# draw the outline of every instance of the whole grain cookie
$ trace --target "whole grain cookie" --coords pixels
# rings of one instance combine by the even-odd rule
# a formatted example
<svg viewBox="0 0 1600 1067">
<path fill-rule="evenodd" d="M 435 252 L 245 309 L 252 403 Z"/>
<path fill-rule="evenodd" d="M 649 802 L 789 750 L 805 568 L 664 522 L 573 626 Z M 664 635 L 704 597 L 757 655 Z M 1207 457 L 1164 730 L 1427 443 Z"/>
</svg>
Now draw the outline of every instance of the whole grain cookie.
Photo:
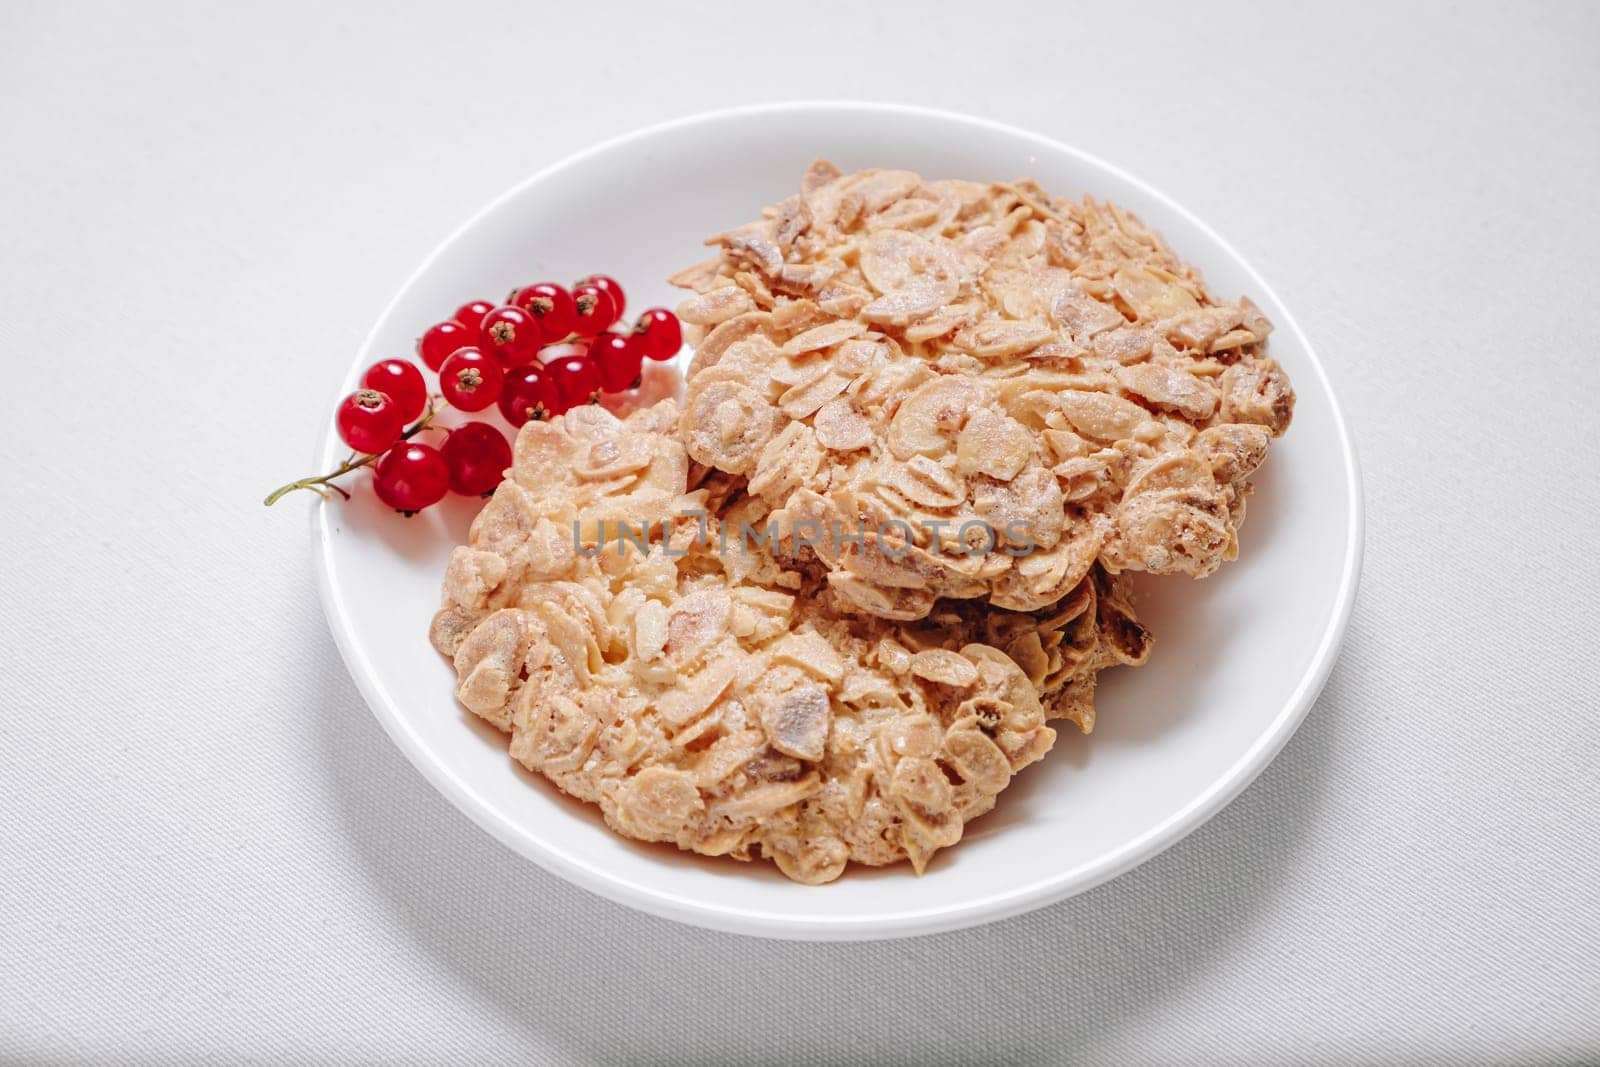
<svg viewBox="0 0 1600 1067">
<path fill-rule="evenodd" d="M 759 527 L 768 505 L 726 475 L 712 474 L 690 490 L 691 463 L 675 432 L 680 413 L 670 399 L 620 420 L 599 407 L 581 407 L 550 423 L 529 422 L 517 437 L 514 467 L 450 559 L 431 640 L 455 665 L 461 704 L 511 735 L 510 755 L 572 795 L 597 805 L 616 832 L 712 855 L 770 858 L 788 877 L 811 884 L 832 880 L 852 861 L 877 865 L 908 858 L 919 873 L 937 849 L 959 841 L 966 822 L 990 809 L 1013 775 L 1045 754 L 1055 738 L 1046 716 L 1054 712 L 1092 728 L 1094 678 L 1105 665 L 1143 662 L 1149 640 L 1112 577 L 1096 571 L 1050 610 L 1032 614 L 983 610 L 975 603 L 942 605 L 917 622 L 900 623 L 855 613 L 840 601 L 813 560 L 789 560 L 768 547 L 746 552 L 724 540 L 725 520 Z"/>
<path fill-rule="evenodd" d="M 784 523 L 825 532 L 800 537 L 826 566 L 832 591 L 855 609 L 897 621 L 924 617 L 939 597 L 988 597 L 997 607 L 1040 610 L 1070 594 L 1094 568 L 1204 576 L 1235 555 L 1250 476 L 1292 417 L 1294 395 L 1286 374 L 1264 351 L 1270 325 L 1250 300 L 1215 301 L 1196 270 L 1175 257 L 1158 235 L 1116 205 L 1055 199 L 1031 182 L 925 181 L 911 172 L 870 170 L 847 175 L 820 161 L 805 174 L 800 191 L 751 223 L 710 239 L 720 254 L 673 279 L 696 292 L 677 310 L 696 345 L 680 428 L 692 459 L 743 479 Z"/>
</svg>

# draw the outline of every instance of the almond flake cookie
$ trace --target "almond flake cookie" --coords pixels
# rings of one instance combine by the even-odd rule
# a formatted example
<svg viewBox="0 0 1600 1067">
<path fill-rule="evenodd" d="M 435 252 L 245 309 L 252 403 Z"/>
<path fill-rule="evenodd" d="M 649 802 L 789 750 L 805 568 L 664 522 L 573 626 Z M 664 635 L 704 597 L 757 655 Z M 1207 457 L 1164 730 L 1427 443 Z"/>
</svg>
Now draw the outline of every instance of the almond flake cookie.
<svg viewBox="0 0 1600 1067">
<path fill-rule="evenodd" d="M 597 804 L 609 826 L 625 836 L 745 860 L 761 855 L 797 882 L 824 883 L 839 876 L 850 860 L 879 866 L 906 858 L 920 874 L 936 850 L 958 842 L 966 822 L 989 810 L 1014 775 L 1053 745 L 1052 712 L 1092 728 L 1094 676 L 1106 665 L 1143 662 L 1150 642 L 1112 576 L 1092 573 L 1052 610 L 1029 614 L 984 610 L 976 603 L 941 605 L 918 623 L 898 623 L 848 611 L 811 565 L 723 544 L 707 511 L 726 521 L 760 521 L 767 506 L 724 475 L 713 475 L 690 491 L 691 464 L 677 436 L 678 408 L 669 400 L 619 419 L 597 406 L 578 407 L 551 423 L 529 422 L 518 435 L 514 466 L 449 562 L 430 638 L 455 665 L 460 703 L 511 736 L 510 755 L 578 799 Z"/>
<path fill-rule="evenodd" d="M 1097 563 L 1106 570 L 1205 576 L 1236 554 L 1250 476 L 1292 417 L 1294 394 L 1284 370 L 1264 352 L 1270 325 L 1251 301 L 1217 302 L 1195 269 L 1179 260 L 1156 234 L 1116 205 L 1052 198 L 1030 180 L 1006 184 L 924 180 L 911 172 L 868 170 L 846 175 L 820 160 L 804 176 L 800 193 L 767 210 L 759 220 L 709 239 L 720 254 L 672 279 L 695 293 L 677 309 L 697 350 L 688 375 L 681 432 L 693 460 L 739 477 L 784 520 L 826 532 L 804 538 L 823 562 L 833 592 L 857 610 L 897 621 L 923 617 L 940 597 L 987 597 L 999 608 L 1042 610 L 1075 589 Z"/>
</svg>

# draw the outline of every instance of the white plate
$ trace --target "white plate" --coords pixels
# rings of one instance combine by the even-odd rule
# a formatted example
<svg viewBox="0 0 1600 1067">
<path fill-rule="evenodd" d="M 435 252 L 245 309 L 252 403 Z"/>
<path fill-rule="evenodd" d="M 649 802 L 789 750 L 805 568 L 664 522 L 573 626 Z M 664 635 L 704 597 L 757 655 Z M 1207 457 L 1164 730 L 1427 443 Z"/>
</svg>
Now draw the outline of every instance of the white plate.
<svg viewBox="0 0 1600 1067">
<path fill-rule="evenodd" d="M 791 884 L 768 864 L 710 860 L 618 838 L 592 812 L 511 763 L 501 736 L 466 716 L 452 700 L 452 672 L 425 637 L 448 550 L 462 539 L 475 503 L 462 502 L 408 521 L 381 509 L 364 486 L 354 503 L 316 504 L 313 525 L 323 601 L 334 635 L 357 684 L 395 742 L 438 789 L 502 842 L 559 875 L 617 901 L 669 918 L 733 932 L 802 939 L 880 939 L 957 928 L 1009 916 L 1082 891 L 1145 860 L 1189 832 L 1233 798 L 1280 750 L 1318 694 L 1337 652 L 1356 591 L 1362 543 L 1361 496 L 1352 445 L 1323 369 L 1289 313 L 1255 272 L 1216 233 L 1163 195 L 1107 163 L 1043 137 L 984 120 L 900 106 L 807 103 L 716 112 L 659 126 L 594 147 L 534 176 L 479 213 L 428 259 L 384 312 L 351 369 L 345 388 L 375 359 L 409 354 L 417 334 L 470 297 L 497 297 L 516 284 L 604 271 L 624 282 L 632 309 L 677 302 L 664 277 L 706 255 L 701 240 L 793 192 L 807 163 L 823 155 L 847 170 L 867 166 L 909 168 L 931 176 L 995 180 L 1032 175 L 1053 193 L 1108 198 L 1140 213 L 1226 297 L 1247 293 L 1277 325 L 1269 349 L 1290 373 L 1299 395 L 1294 425 L 1268 456 L 1242 532 L 1242 559 L 1201 583 L 1173 577 L 1140 581 L 1140 611 L 1157 637 L 1149 666 L 1105 674 L 1092 739 L 1064 729 L 1053 753 L 1023 773 L 988 814 L 919 878 L 904 867 L 852 871 L 824 888 Z M 322 454 L 329 468 L 342 452 L 331 431 Z"/>
</svg>

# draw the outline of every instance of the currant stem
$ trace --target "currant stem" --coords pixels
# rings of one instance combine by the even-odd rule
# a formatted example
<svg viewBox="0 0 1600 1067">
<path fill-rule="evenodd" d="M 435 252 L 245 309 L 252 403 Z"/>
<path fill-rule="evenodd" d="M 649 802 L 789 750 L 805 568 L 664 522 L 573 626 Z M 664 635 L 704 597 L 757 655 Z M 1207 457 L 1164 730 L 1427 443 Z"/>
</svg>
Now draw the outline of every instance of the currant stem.
<svg viewBox="0 0 1600 1067">
<path fill-rule="evenodd" d="M 334 470 L 322 475 L 304 478 L 280 487 L 264 498 L 263 504 L 270 507 L 287 494 L 296 490 L 309 490 L 326 497 L 329 489 L 337 492 L 346 500 L 351 499 L 351 494 L 341 486 L 335 484 L 332 480 L 372 464 L 379 458 L 378 454 L 359 455 L 353 453 Z M 401 433 L 399 440 L 407 440 L 428 427 L 432 420 L 444 407 L 441 396 L 429 395 L 427 409 L 418 421 Z"/>
</svg>

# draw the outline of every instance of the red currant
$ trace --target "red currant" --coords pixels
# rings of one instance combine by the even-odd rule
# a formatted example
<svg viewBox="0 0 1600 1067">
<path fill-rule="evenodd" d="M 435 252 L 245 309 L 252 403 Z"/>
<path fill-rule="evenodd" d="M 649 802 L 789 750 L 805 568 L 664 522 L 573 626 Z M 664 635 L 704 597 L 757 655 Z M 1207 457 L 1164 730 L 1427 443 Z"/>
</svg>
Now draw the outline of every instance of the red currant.
<svg viewBox="0 0 1600 1067">
<path fill-rule="evenodd" d="M 639 386 L 643 355 L 634 337 L 607 331 L 596 337 L 588 349 L 588 356 L 597 365 L 604 390 L 613 393 L 626 391 Z"/>
<path fill-rule="evenodd" d="M 339 406 L 336 416 L 336 427 L 340 436 L 354 451 L 364 454 L 377 454 L 390 447 L 400 436 L 404 428 L 405 420 L 398 405 L 387 393 L 368 388 L 364 388 L 344 398 Z"/>
<path fill-rule="evenodd" d="M 457 322 L 464 326 L 470 333 L 481 328 L 483 318 L 497 306 L 490 302 L 482 300 L 474 300 L 467 303 L 458 308 L 452 317 Z"/>
<path fill-rule="evenodd" d="M 644 356 L 657 361 L 669 360 L 677 354 L 682 345 L 681 325 L 673 312 L 657 307 L 648 309 L 641 314 L 634 328 L 634 335 Z"/>
<path fill-rule="evenodd" d="M 590 282 L 575 287 L 572 292 L 575 308 L 574 332 L 583 337 L 594 337 L 615 322 L 617 317 L 610 296 Z"/>
<path fill-rule="evenodd" d="M 598 401 L 603 385 L 599 368 L 588 356 L 563 356 L 546 365 L 546 372 L 553 381 L 559 398 L 564 409 Z"/>
<path fill-rule="evenodd" d="M 495 356 L 503 367 L 508 368 L 532 361 L 542 344 L 540 323 L 531 313 L 515 306 L 506 305 L 492 309 L 482 320 L 482 349 Z"/>
<path fill-rule="evenodd" d="M 576 313 L 572 295 L 564 288 L 553 283 L 545 282 L 519 289 L 510 296 L 508 303 L 529 312 L 539 320 L 541 336 L 544 344 L 553 344 L 561 341 L 571 334 L 575 323 Z"/>
<path fill-rule="evenodd" d="M 430 370 L 438 371 L 446 358 L 458 349 L 476 343 L 478 332 L 452 320 L 436 324 L 428 329 L 418 341 L 418 352 L 423 361 Z"/>
<path fill-rule="evenodd" d="M 512 426 L 520 427 L 529 420 L 540 421 L 554 418 L 565 410 L 550 374 L 538 364 L 516 368 L 507 373 L 499 400 L 499 409 Z"/>
<path fill-rule="evenodd" d="M 425 407 L 427 400 L 427 386 L 420 371 L 411 362 L 395 359 L 388 359 L 375 364 L 367 370 L 361 381 L 363 388 L 387 393 L 394 402 L 404 424 L 419 418 Z"/>
<path fill-rule="evenodd" d="M 626 307 L 626 298 L 623 289 L 615 279 L 605 275 L 595 274 L 581 279 L 576 285 L 591 285 L 603 292 L 610 298 L 613 308 L 613 319 L 605 325 L 608 327 L 621 319 Z"/>
<path fill-rule="evenodd" d="M 499 484 L 506 469 L 511 466 L 513 459 L 511 446 L 501 432 L 487 423 L 472 421 L 452 431 L 439 449 L 449 469 L 449 488 L 455 492 L 469 497 L 490 494 Z"/>
<path fill-rule="evenodd" d="M 476 348 L 465 348 L 455 352 L 444 362 L 439 371 L 441 392 L 448 403 L 461 411 L 472 412 L 483 410 L 496 402 L 502 390 L 504 372 L 497 361 Z"/>
<path fill-rule="evenodd" d="M 410 514 L 437 503 L 446 493 L 450 480 L 450 469 L 439 451 L 429 446 L 412 442 L 405 442 L 387 452 L 376 464 L 373 483 L 376 494 L 383 503 L 395 509 Z"/>
</svg>

